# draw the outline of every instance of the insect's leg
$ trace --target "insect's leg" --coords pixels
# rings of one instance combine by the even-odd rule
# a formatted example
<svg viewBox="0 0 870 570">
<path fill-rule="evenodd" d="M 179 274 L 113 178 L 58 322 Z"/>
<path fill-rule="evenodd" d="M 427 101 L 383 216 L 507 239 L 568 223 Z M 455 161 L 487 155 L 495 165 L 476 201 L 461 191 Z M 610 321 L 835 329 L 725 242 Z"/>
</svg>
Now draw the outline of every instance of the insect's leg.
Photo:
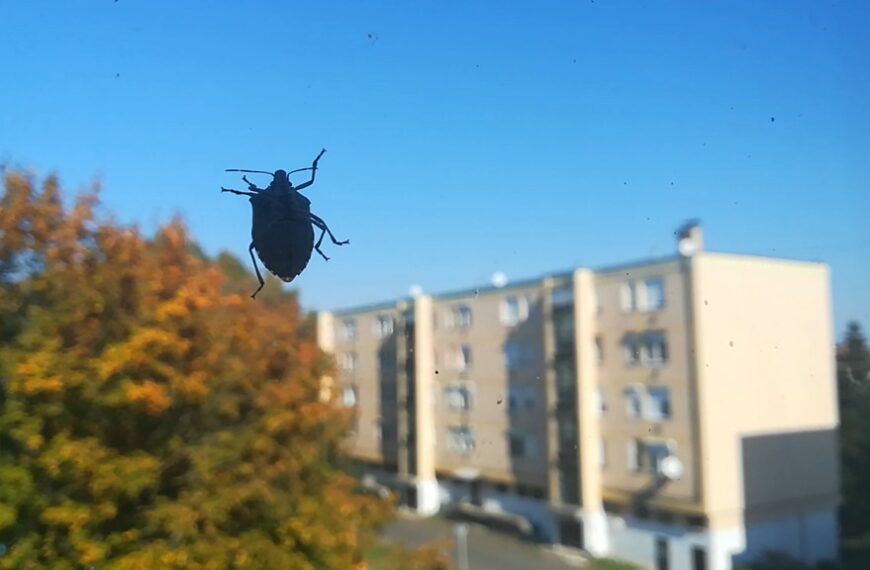
<svg viewBox="0 0 870 570">
<path fill-rule="evenodd" d="M 248 185 L 248 189 L 253 191 L 256 192 L 262 192 L 263 190 L 259 188 L 247 179 L 246 175 L 242 175 L 242 180 Z"/>
<path fill-rule="evenodd" d="M 255 298 L 256 296 L 264 286 L 264 280 L 260 274 L 254 253 L 254 243 L 252 242 L 249 247 L 249 251 L 258 281 L 259 285 L 255 292 L 251 296 L 251 298 Z"/>
<path fill-rule="evenodd" d="M 349 240 L 340 241 L 333 235 L 331 231 L 323 220 L 317 216 L 313 214 L 309 214 L 311 220 L 313 224 L 322 229 L 329 235 L 332 241 L 336 245 L 343 245 L 351 243 Z"/>
<path fill-rule="evenodd" d="M 326 230 L 320 227 L 320 239 L 318 239 L 316 244 L 314 244 L 314 250 L 321 255 L 319 256 L 329 262 L 329 258 L 325 256 L 327 255 L 320 250 L 320 244 L 323 243 L 323 238 L 326 234 Z M 316 226 L 319 227 L 321 226 Z"/>
<path fill-rule="evenodd" d="M 240 191 L 232 189 L 221 187 L 221 192 L 229 192 L 238 195 L 256 196 L 255 195 L 257 193 Z"/>
<path fill-rule="evenodd" d="M 301 190 L 310 186 L 315 182 L 316 173 L 318 168 L 318 163 L 323 154 L 326 152 L 326 149 L 322 149 L 321 151 L 312 163 L 311 172 L 311 176 L 310 180 L 302 183 L 295 187 L 297 191 Z"/>
<path fill-rule="evenodd" d="M 322 230 L 320 236 L 318 240 L 314 246 L 315 251 L 316 251 L 324 258 L 327 262 L 330 258 L 324 254 L 320 248 L 320 246 L 326 233 L 326 229 L 320 226 L 315 223 L 316 226 Z"/>
</svg>

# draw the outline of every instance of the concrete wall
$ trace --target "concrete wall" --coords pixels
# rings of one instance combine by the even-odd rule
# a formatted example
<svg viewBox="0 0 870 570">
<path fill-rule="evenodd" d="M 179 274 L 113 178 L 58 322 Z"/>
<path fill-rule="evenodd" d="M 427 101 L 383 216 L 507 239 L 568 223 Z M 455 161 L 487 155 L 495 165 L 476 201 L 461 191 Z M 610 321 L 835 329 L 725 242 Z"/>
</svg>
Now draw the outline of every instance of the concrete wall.
<svg viewBox="0 0 870 570">
<path fill-rule="evenodd" d="M 322 349 L 333 352 L 337 364 L 334 390 L 339 400 L 343 386 L 352 385 L 357 388 L 356 429 L 349 436 L 347 443 L 349 453 L 354 457 L 368 461 L 382 462 L 386 459 L 394 459 L 395 442 L 382 440 L 381 433 L 395 433 L 395 402 L 390 403 L 394 389 L 383 384 L 391 379 L 384 377 L 395 372 L 382 370 L 381 353 L 393 340 L 393 336 L 381 337 L 375 327 L 379 315 L 397 320 L 400 315 L 393 304 L 380 307 L 351 314 L 322 315 L 318 321 L 318 340 Z M 342 370 L 342 358 L 349 353 L 356 353 L 357 365 L 353 373 Z M 346 339 L 342 333 L 346 319 L 356 322 L 357 336 L 353 339 Z"/>
<path fill-rule="evenodd" d="M 760 434 L 780 434 L 818 430 L 835 433 L 838 422 L 828 270 L 824 265 L 703 253 L 692 260 L 699 377 L 699 414 L 702 422 L 703 501 L 715 527 L 741 524 L 745 516 L 754 517 L 753 511 L 785 502 L 798 510 L 802 501 L 826 500 L 829 507 L 836 505 L 838 488 L 835 436 L 816 442 L 815 451 L 820 453 L 817 469 L 791 470 L 788 484 L 769 487 L 764 497 L 757 495 L 747 504 L 743 473 L 752 472 L 756 478 L 771 479 L 758 471 L 778 468 L 772 463 L 743 466 L 742 438 Z"/>
<path fill-rule="evenodd" d="M 685 472 L 679 481 L 671 482 L 657 493 L 657 497 L 692 505 L 700 501 L 699 478 L 695 468 L 697 445 L 690 357 L 691 341 L 687 325 L 686 286 L 678 261 L 629 267 L 595 275 L 595 284 L 600 311 L 597 316 L 597 334 L 602 340 L 604 356 L 598 371 L 599 386 L 609 409 L 600 418 L 601 436 L 607 444 L 607 463 L 602 472 L 602 481 L 610 496 L 625 496 L 642 490 L 651 483 L 651 474 L 631 472 L 628 465 L 628 443 L 634 439 L 654 438 L 674 441 L 675 454 L 684 464 Z M 669 388 L 672 418 L 658 422 L 651 422 L 641 418 L 630 419 L 626 414 L 625 391 L 632 386 Z M 641 333 L 651 330 L 663 331 L 667 339 L 669 354 L 667 362 L 657 365 L 626 365 L 621 341 L 627 333 Z M 621 289 L 628 282 L 638 283 L 653 277 L 663 278 L 665 302 L 661 309 L 652 311 L 642 310 L 627 312 L 621 306 Z"/>
<path fill-rule="evenodd" d="M 546 418 L 544 385 L 541 380 L 544 366 L 540 312 L 535 309 L 540 302 L 540 286 L 526 287 L 507 287 L 476 294 L 434 299 L 433 305 L 435 326 L 433 345 L 437 358 L 434 386 L 435 398 L 436 466 L 441 471 L 448 472 L 472 466 L 488 479 L 542 486 L 546 485 Z M 524 298 L 530 312 L 526 320 L 513 326 L 505 326 L 500 319 L 500 303 L 508 295 Z M 455 382 L 472 383 L 474 388 L 473 410 L 450 410 L 445 395 L 446 387 Z M 448 429 L 452 426 L 469 426 L 474 430 L 477 448 L 465 456 L 448 449 Z M 535 452 L 529 457 L 517 459 L 510 456 L 508 435 L 512 429 L 532 436 L 535 441 Z M 508 370 L 505 365 L 504 350 L 508 342 L 520 344 L 530 350 L 531 360 L 517 370 Z M 511 412 L 509 408 L 509 389 L 520 387 L 529 390 L 535 401 L 533 408 Z M 472 312 L 472 326 L 466 329 L 446 326 L 448 312 L 458 305 L 468 306 Z M 470 345 L 472 352 L 472 365 L 468 371 L 457 370 L 452 356 L 461 344 Z"/>
</svg>

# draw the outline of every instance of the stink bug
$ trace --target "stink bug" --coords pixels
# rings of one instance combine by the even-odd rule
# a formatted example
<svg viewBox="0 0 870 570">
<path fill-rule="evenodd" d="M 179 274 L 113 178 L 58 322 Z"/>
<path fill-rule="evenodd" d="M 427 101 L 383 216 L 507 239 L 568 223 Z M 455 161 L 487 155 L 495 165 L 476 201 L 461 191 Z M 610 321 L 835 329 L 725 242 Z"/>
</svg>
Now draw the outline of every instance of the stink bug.
<svg viewBox="0 0 870 570">
<path fill-rule="evenodd" d="M 298 192 L 314 183 L 319 160 L 325 152 L 323 148 L 310 167 L 290 171 L 278 170 L 274 172 L 228 168 L 226 172 L 238 172 L 271 174 L 273 178 L 270 184 L 264 189 L 259 188 L 249 181 L 245 175 L 241 178 L 248 186 L 248 192 L 221 187 L 221 191 L 248 196 L 253 209 L 252 240 L 249 251 L 259 283 L 258 289 L 250 296 L 254 299 L 264 285 L 254 254 L 255 248 L 260 259 L 267 269 L 285 282 L 290 282 L 302 272 L 309 262 L 313 248 L 326 260 L 330 259 L 319 249 L 326 233 L 335 245 L 347 245 L 350 240 L 338 241 L 323 220 L 310 212 L 310 200 Z M 294 187 L 289 179 L 289 174 L 311 170 L 311 179 Z M 315 244 L 313 225 L 322 230 L 319 238 Z"/>
</svg>

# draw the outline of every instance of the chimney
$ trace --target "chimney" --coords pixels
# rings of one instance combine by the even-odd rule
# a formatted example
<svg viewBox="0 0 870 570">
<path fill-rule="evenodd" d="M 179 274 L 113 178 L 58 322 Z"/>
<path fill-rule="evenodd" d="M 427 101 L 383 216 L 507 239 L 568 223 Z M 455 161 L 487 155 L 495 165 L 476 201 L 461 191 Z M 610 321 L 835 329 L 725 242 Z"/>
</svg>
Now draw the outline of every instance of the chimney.
<svg viewBox="0 0 870 570">
<path fill-rule="evenodd" d="M 703 250 L 703 234 L 699 220 L 689 220 L 680 227 L 676 233 L 678 250 L 679 254 L 687 257 Z"/>
</svg>

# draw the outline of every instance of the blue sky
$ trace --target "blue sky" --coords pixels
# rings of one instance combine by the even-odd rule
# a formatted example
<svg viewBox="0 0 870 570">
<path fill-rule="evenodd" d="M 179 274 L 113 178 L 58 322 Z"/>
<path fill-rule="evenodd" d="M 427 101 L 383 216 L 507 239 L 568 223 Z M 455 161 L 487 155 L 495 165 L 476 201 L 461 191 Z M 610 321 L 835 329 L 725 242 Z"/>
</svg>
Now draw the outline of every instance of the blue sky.
<svg viewBox="0 0 870 570">
<path fill-rule="evenodd" d="M 240 185 L 224 168 L 276 169 L 305 166 L 325 146 L 317 184 L 308 191 L 313 208 L 350 247 L 327 247 L 330 263 L 315 257 L 296 283 L 308 308 L 334 308 L 404 295 L 415 282 L 431 293 L 485 283 L 496 270 L 518 279 L 580 265 L 597 267 L 674 251 L 673 230 L 687 217 L 701 218 L 710 250 L 821 260 L 832 265 L 836 334 L 852 317 L 870 326 L 870 105 L 870 4 L 863 2 L 608 2 L 382 1 L 352 2 L 143 2 L 132 1 L 4 2 L 0 31 L 2 82 L 0 96 L 0 162 L 58 174 L 70 191 L 101 178 L 106 207 L 147 230 L 179 212 L 210 254 L 227 248 L 246 260 L 251 211 L 243 198 L 218 193 L 219 185 Z"/>
</svg>

